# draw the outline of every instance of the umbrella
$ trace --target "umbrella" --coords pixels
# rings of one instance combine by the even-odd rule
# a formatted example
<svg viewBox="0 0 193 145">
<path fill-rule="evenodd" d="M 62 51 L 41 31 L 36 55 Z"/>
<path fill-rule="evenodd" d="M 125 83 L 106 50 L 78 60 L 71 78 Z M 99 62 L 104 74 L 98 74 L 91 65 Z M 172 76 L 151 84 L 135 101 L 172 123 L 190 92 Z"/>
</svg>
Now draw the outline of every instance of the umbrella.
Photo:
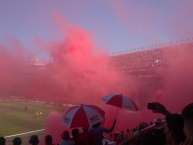
<svg viewBox="0 0 193 145">
<path fill-rule="evenodd" d="M 125 96 L 116 94 L 111 94 L 109 95 L 108 95 L 101 99 L 101 101 L 105 103 L 106 104 L 112 105 L 122 109 L 132 110 L 133 111 L 137 111 L 138 109 L 138 108 L 134 102 L 130 99 Z M 117 109 L 117 113 L 118 113 L 118 111 Z M 117 114 L 115 115 L 117 116 Z"/>
<path fill-rule="evenodd" d="M 81 104 L 81 105 L 70 108 L 66 113 L 63 118 L 61 122 L 60 123 L 68 127 L 68 128 L 81 127 L 89 127 L 95 124 L 104 120 L 104 118 L 105 112 L 103 110 L 96 106 L 92 105 L 86 105 Z"/>
</svg>

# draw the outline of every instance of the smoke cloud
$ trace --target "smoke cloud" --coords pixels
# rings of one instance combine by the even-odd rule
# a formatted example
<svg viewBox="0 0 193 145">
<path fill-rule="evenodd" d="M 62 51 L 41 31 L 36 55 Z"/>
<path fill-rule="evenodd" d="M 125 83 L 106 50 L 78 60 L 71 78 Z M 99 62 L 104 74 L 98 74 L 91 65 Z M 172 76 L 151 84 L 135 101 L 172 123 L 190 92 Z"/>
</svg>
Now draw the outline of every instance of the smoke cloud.
<svg viewBox="0 0 193 145">
<path fill-rule="evenodd" d="M 164 54 L 163 56 L 167 64 L 163 67 L 156 70 L 158 76 L 164 88 L 151 92 L 152 91 L 144 81 L 127 73 L 117 71 L 109 66 L 109 56 L 106 51 L 95 46 L 92 40 L 93 33 L 79 26 L 67 23 L 59 14 L 55 15 L 56 24 L 63 34 L 64 39 L 57 42 L 46 42 L 38 38 L 36 45 L 42 48 L 50 54 L 50 61 L 46 64 L 44 68 L 38 69 L 34 68 L 29 62 L 29 53 L 21 43 L 17 39 L 12 37 L 8 39 L 10 45 L 4 45 L 3 42 L 0 46 L 0 85 L 1 97 L 12 96 L 21 96 L 27 98 L 34 98 L 61 100 L 68 103 L 79 104 L 83 104 L 87 103 L 96 105 L 102 108 L 106 113 L 105 126 L 110 128 L 117 111 L 116 107 L 106 105 L 99 101 L 100 99 L 109 94 L 123 94 L 135 101 L 140 110 L 138 113 L 129 113 L 128 111 L 119 109 L 115 130 L 125 130 L 128 128 L 132 128 L 140 122 L 143 121 L 149 121 L 162 116 L 158 114 L 154 114 L 146 108 L 147 103 L 157 101 L 166 105 L 167 108 L 173 112 L 180 112 L 184 106 L 192 102 L 192 97 L 193 93 L 192 88 L 193 84 L 192 45 L 183 45 L 177 46 L 173 49 L 167 48 L 163 50 Z M 59 123 L 63 114 L 59 114 L 47 119 L 45 125 L 48 130 L 45 134 L 52 132 L 55 142 L 59 142 L 61 133 L 65 128 L 61 128 Z"/>
</svg>

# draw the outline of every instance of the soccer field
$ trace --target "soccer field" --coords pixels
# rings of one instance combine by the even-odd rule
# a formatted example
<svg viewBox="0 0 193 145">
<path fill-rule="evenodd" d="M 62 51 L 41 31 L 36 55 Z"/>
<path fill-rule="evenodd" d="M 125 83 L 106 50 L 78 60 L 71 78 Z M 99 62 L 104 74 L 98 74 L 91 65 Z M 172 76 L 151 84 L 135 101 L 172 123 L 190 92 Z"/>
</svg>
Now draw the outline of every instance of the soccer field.
<svg viewBox="0 0 193 145">
<path fill-rule="evenodd" d="M 62 106 L 58 106 L 50 105 L 46 104 L 44 107 L 44 104 L 40 103 L 20 102 L 15 101 L 12 101 L 8 102 L 0 102 L 0 136 L 5 136 L 17 134 L 27 132 L 42 129 L 46 128 L 45 127 L 45 123 L 44 123 L 46 116 L 50 115 L 55 111 L 60 112 L 63 114 L 67 111 L 65 110 L 69 107 Z M 42 114 L 41 116 L 36 114 L 41 112 Z M 27 108 L 27 110 L 25 110 L 25 105 Z"/>
</svg>

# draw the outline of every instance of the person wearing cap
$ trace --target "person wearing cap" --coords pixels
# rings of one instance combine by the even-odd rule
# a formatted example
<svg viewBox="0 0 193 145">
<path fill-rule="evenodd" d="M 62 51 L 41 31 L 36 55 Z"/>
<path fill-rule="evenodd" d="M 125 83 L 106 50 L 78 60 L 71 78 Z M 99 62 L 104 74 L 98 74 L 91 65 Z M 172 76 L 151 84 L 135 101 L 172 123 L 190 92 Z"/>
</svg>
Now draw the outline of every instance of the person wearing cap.
<svg viewBox="0 0 193 145">
<path fill-rule="evenodd" d="M 13 142 L 13 145 L 21 145 L 22 143 L 22 141 L 20 137 L 15 137 L 12 142 Z"/>
<path fill-rule="evenodd" d="M 60 142 L 59 145 L 74 145 L 75 144 L 74 141 L 70 140 L 70 138 L 69 131 L 64 131 L 61 135 L 61 136 L 63 140 L 63 141 Z"/>
<path fill-rule="evenodd" d="M 39 141 L 38 136 L 36 135 L 32 135 L 30 140 L 29 141 L 30 144 L 34 145 L 38 145 Z"/>
</svg>

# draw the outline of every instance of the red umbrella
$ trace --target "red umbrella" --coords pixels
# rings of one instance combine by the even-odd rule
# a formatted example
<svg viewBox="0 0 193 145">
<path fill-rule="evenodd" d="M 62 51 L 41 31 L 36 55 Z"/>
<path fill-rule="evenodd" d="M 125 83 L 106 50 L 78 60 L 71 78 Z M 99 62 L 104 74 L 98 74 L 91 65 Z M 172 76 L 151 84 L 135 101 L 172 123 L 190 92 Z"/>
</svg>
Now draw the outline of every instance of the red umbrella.
<svg viewBox="0 0 193 145">
<path fill-rule="evenodd" d="M 81 103 L 81 105 L 70 108 L 66 113 L 63 118 L 61 122 L 61 123 L 69 128 L 82 127 L 89 127 L 95 124 L 104 120 L 104 118 L 105 112 L 103 110 L 96 106 L 92 105 L 82 105 Z"/>
<path fill-rule="evenodd" d="M 133 101 L 125 96 L 116 94 L 111 94 L 109 95 L 108 95 L 101 99 L 101 101 L 105 103 L 106 104 L 112 105 L 118 107 L 118 109 L 121 108 L 121 109 L 125 109 L 135 111 L 139 110 L 138 109 L 138 108 L 134 102 L 135 101 Z M 117 111 L 118 113 L 118 110 Z"/>
</svg>

